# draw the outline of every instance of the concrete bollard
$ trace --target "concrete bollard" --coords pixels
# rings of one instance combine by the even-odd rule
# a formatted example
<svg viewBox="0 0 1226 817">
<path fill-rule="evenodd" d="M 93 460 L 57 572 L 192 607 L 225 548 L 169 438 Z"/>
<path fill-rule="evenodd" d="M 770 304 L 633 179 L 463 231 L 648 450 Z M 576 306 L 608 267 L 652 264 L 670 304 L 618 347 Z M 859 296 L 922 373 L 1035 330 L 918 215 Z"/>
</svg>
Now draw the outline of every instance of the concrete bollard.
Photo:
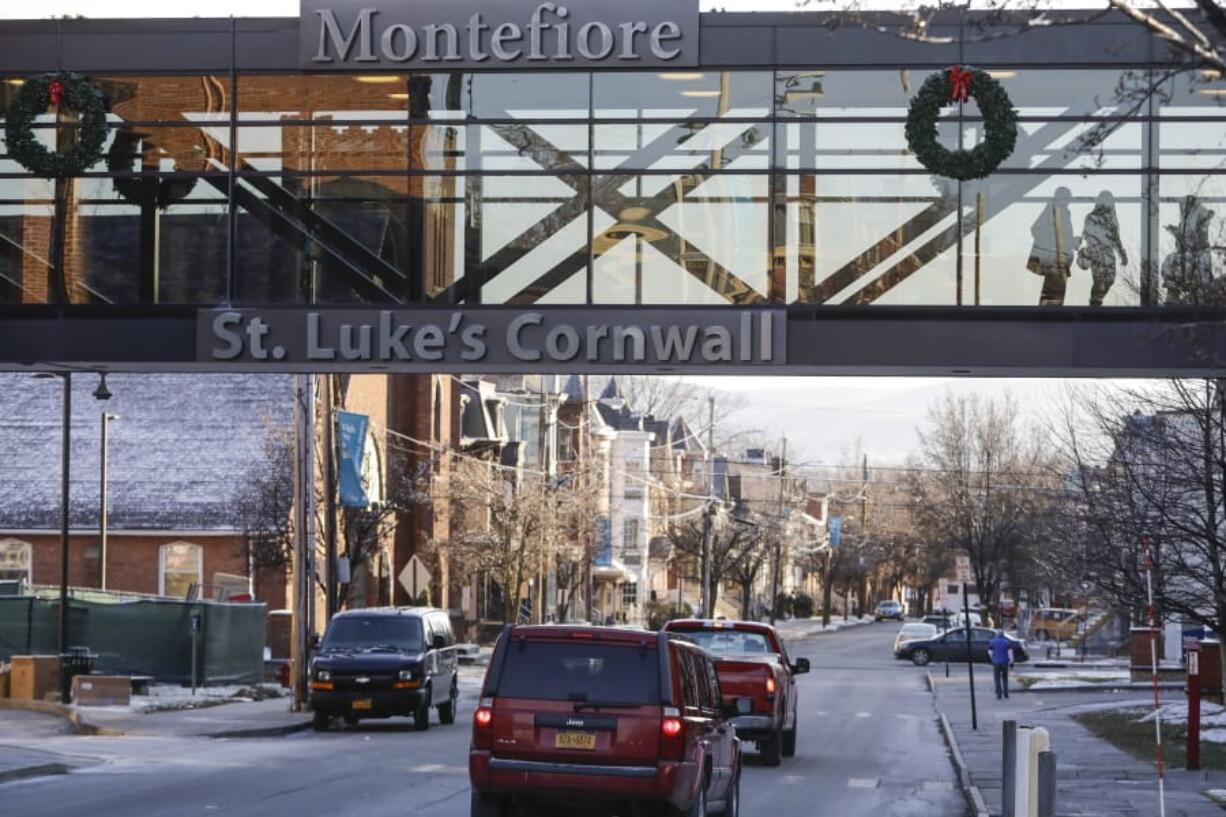
<svg viewBox="0 0 1226 817">
<path fill-rule="evenodd" d="M 1050 751 L 1043 751 L 1038 754 L 1038 782 L 1037 817 L 1055 817 L 1056 811 L 1056 788 L 1057 758 L 1055 753 Z"/>
<path fill-rule="evenodd" d="M 1047 730 L 1041 727 L 1020 726 L 1017 733 L 1016 750 L 1016 766 L 1017 770 L 1014 787 L 1014 817 L 1037 817 L 1039 802 L 1039 755 L 1050 750 L 1050 739 Z"/>
<path fill-rule="evenodd" d="M 1017 752 L 1018 726 L 1015 720 L 1004 720 L 1003 725 L 1002 768 L 1002 817 L 1016 817 L 1015 805 L 1017 770 Z"/>
</svg>

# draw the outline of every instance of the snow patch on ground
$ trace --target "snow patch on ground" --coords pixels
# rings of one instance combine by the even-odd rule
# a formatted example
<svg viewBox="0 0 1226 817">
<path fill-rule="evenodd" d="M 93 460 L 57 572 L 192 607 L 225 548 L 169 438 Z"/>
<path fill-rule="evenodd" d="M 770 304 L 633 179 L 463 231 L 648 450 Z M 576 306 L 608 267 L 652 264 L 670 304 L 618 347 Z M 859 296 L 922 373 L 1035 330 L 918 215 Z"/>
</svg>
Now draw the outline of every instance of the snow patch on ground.
<svg viewBox="0 0 1226 817">
<path fill-rule="evenodd" d="M 841 618 L 831 620 L 830 624 L 824 626 L 819 619 L 795 619 L 777 622 L 776 629 L 783 637 L 790 639 L 804 639 L 815 635 L 839 631 L 851 627 L 874 623 L 874 619 L 870 616 L 864 616 L 860 618 L 852 618 L 845 621 Z"/>
<path fill-rule="evenodd" d="M 128 712 L 136 714 L 197 709 L 233 703 L 248 702 L 289 696 L 290 691 L 277 684 L 262 683 L 251 685 L 233 685 L 198 687 L 193 695 L 191 688 L 175 685 L 151 684 L 147 695 L 133 696 L 128 706 L 117 706 L 82 707 L 88 711 Z"/>
<path fill-rule="evenodd" d="M 1044 671 L 1023 671 L 1014 673 L 1016 680 L 1024 685 L 1031 691 L 1044 690 L 1089 688 L 1105 685 L 1130 684 L 1130 676 L 1127 669 L 1118 669 L 1104 665 L 1096 667 L 1081 667 Z"/>
<path fill-rule="evenodd" d="M 1186 702 L 1165 703 L 1157 713 L 1152 707 L 1145 707 L 1135 704 L 1116 707 L 1117 711 L 1131 715 L 1137 723 L 1152 723 L 1156 715 L 1160 714 L 1163 725 L 1187 727 L 1188 721 L 1188 706 Z M 1226 743 L 1226 708 L 1206 701 L 1202 701 L 1200 722 L 1201 726 L 1201 738 L 1204 743 Z"/>
</svg>

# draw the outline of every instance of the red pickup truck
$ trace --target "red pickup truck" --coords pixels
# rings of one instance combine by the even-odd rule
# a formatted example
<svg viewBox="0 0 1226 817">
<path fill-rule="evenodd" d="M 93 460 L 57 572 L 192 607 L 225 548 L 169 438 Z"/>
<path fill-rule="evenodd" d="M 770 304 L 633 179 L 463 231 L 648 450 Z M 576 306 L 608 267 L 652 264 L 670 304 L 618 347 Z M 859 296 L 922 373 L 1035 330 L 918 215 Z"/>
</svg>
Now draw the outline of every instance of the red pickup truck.
<svg viewBox="0 0 1226 817">
<path fill-rule="evenodd" d="M 810 671 L 809 661 L 803 658 L 791 663 L 781 640 L 773 627 L 762 623 L 718 620 L 674 620 L 664 626 L 665 631 L 682 633 L 716 657 L 716 670 L 724 703 L 730 704 L 738 698 L 751 698 L 753 703 L 751 712 L 732 719 L 738 738 L 756 743 L 764 765 L 778 766 L 782 757 L 792 757 L 796 750 L 797 722 L 797 695 L 795 676 Z"/>
</svg>

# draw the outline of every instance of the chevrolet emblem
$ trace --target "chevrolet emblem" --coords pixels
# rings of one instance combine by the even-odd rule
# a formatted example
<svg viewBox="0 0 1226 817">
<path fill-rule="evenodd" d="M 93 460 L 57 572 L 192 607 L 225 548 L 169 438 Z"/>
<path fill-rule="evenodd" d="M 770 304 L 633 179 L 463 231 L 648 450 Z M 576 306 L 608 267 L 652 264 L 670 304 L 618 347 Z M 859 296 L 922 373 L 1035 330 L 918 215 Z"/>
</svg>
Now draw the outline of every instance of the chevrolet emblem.
<svg viewBox="0 0 1226 817">
<path fill-rule="evenodd" d="M 356 683 L 361 684 L 366 684 L 370 682 L 370 678 L 365 676 L 359 676 L 354 679 Z"/>
</svg>

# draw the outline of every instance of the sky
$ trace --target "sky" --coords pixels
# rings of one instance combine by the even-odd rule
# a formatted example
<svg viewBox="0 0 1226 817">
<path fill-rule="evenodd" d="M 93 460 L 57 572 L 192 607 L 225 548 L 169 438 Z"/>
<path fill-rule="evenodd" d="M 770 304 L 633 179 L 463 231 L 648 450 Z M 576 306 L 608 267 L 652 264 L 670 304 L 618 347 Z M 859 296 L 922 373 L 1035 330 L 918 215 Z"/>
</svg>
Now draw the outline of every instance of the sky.
<svg viewBox="0 0 1226 817">
<path fill-rule="evenodd" d="M 1049 379 L 877 377 L 690 377 L 685 379 L 699 386 L 741 393 L 749 404 L 729 420 L 735 423 L 788 437 L 789 459 L 798 462 L 844 464 L 859 443 L 873 465 L 899 464 L 919 448 L 918 430 L 926 425 L 929 407 L 944 394 L 976 394 L 997 399 L 1009 395 L 1033 422 L 1044 424 L 1054 408 L 1062 404 L 1069 389 L 1087 381 Z"/>
</svg>

